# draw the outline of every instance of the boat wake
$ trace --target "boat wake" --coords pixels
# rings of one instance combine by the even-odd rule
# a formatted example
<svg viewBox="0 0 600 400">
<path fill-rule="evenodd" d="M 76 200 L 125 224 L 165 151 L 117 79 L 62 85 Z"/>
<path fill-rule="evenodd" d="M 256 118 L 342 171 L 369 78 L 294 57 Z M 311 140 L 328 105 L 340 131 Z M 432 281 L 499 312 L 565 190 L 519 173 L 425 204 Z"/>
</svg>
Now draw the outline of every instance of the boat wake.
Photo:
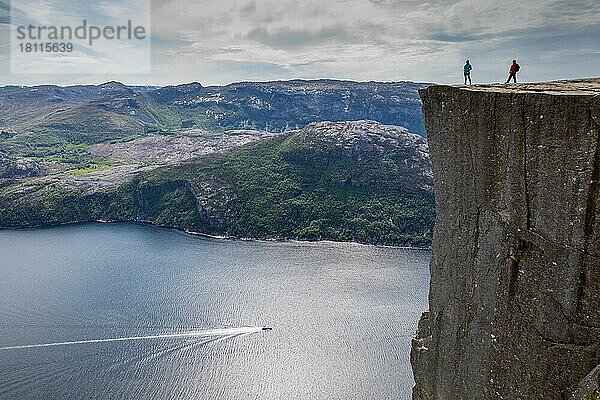
<svg viewBox="0 0 600 400">
<path fill-rule="evenodd" d="M 0 347 L 0 351 L 5 350 L 11 350 L 48 347 L 78 345 L 100 343 L 146 340 L 161 339 L 186 338 L 207 337 L 223 337 L 243 335 L 260 332 L 264 327 L 240 327 L 238 328 L 228 328 L 201 330 L 196 330 L 184 332 L 153 335 L 141 336 L 135 336 L 111 338 L 58 342 L 38 344 L 20 345 L 14 346 Z"/>
</svg>

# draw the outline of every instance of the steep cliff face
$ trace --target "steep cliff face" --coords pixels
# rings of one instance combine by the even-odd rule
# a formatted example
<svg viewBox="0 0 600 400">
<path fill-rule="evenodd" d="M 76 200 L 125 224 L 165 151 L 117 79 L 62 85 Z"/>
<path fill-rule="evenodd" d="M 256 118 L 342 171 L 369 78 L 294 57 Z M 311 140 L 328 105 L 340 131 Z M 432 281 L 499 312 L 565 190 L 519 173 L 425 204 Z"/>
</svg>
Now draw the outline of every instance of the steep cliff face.
<svg viewBox="0 0 600 400">
<path fill-rule="evenodd" d="M 600 204 L 598 193 L 600 185 L 600 78 L 575 81 L 531 85 L 458 87 L 436 86 L 421 91 L 434 175 L 436 198 L 436 220 L 431 267 L 430 309 L 422 315 L 413 343 L 411 358 L 415 375 L 414 399 L 594 399 L 600 375 Z"/>
</svg>

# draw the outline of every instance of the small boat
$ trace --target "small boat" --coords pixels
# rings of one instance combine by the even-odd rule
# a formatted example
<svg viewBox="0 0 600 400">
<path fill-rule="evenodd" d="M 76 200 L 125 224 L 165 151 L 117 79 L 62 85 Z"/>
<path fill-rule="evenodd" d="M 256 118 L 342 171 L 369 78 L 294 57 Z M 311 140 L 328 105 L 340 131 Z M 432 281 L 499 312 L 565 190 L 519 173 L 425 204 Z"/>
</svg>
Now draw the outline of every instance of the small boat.
<svg viewBox="0 0 600 400">
<path fill-rule="evenodd" d="M 271 331 L 272 329 L 272 327 L 265 326 L 261 328 L 263 329 L 261 330 L 266 331 Z"/>
</svg>

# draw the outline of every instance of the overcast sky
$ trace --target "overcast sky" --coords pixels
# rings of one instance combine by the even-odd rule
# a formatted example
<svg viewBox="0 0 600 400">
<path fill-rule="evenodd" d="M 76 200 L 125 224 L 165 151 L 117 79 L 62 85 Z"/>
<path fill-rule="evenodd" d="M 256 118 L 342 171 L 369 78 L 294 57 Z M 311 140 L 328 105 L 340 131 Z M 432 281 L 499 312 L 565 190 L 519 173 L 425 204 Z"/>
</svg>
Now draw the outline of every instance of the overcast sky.
<svg viewBox="0 0 600 400">
<path fill-rule="evenodd" d="M 474 68 L 472 74 L 474 82 L 497 82 L 505 80 L 511 59 L 516 58 L 521 65 L 520 80 L 533 81 L 600 76 L 600 0 L 464 0 L 460 1 L 440 0 L 428 1 L 396 0 L 156 0 L 152 2 L 152 74 L 119 75 L 115 74 L 95 75 L 9 75 L 8 19 L 5 0 L 0 2 L 0 33 L 4 39 L 0 51 L 0 84 L 75 83 L 98 83 L 114 79 L 131 84 L 171 84 L 197 81 L 203 84 L 222 84 L 244 80 L 261 80 L 334 78 L 338 79 L 392 81 L 403 80 L 444 83 L 461 83 L 463 62 L 469 57 Z M 63 0 L 72 17 L 91 15 L 101 8 L 119 15 L 132 17 L 122 0 L 89 1 L 85 0 Z M 27 0 L 31 3 L 47 3 L 56 0 Z"/>
</svg>

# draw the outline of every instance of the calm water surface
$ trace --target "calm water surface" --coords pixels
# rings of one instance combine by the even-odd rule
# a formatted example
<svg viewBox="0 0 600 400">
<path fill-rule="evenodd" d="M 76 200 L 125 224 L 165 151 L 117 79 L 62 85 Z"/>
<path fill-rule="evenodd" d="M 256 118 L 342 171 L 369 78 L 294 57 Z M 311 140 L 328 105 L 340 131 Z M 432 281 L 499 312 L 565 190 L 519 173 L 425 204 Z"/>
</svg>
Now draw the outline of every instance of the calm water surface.
<svg viewBox="0 0 600 400">
<path fill-rule="evenodd" d="M 0 231 L 0 348 L 0 399 L 409 399 L 413 382 L 409 362 L 410 339 L 421 311 L 426 308 L 429 253 L 422 251 L 336 243 L 288 243 L 203 239 L 175 231 L 132 224 L 92 224 L 27 231 Z M 132 339 L 19 348 L 8 347 L 114 338 Z M 261 326 L 272 326 L 272 331 L 261 331 Z"/>
</svg>

